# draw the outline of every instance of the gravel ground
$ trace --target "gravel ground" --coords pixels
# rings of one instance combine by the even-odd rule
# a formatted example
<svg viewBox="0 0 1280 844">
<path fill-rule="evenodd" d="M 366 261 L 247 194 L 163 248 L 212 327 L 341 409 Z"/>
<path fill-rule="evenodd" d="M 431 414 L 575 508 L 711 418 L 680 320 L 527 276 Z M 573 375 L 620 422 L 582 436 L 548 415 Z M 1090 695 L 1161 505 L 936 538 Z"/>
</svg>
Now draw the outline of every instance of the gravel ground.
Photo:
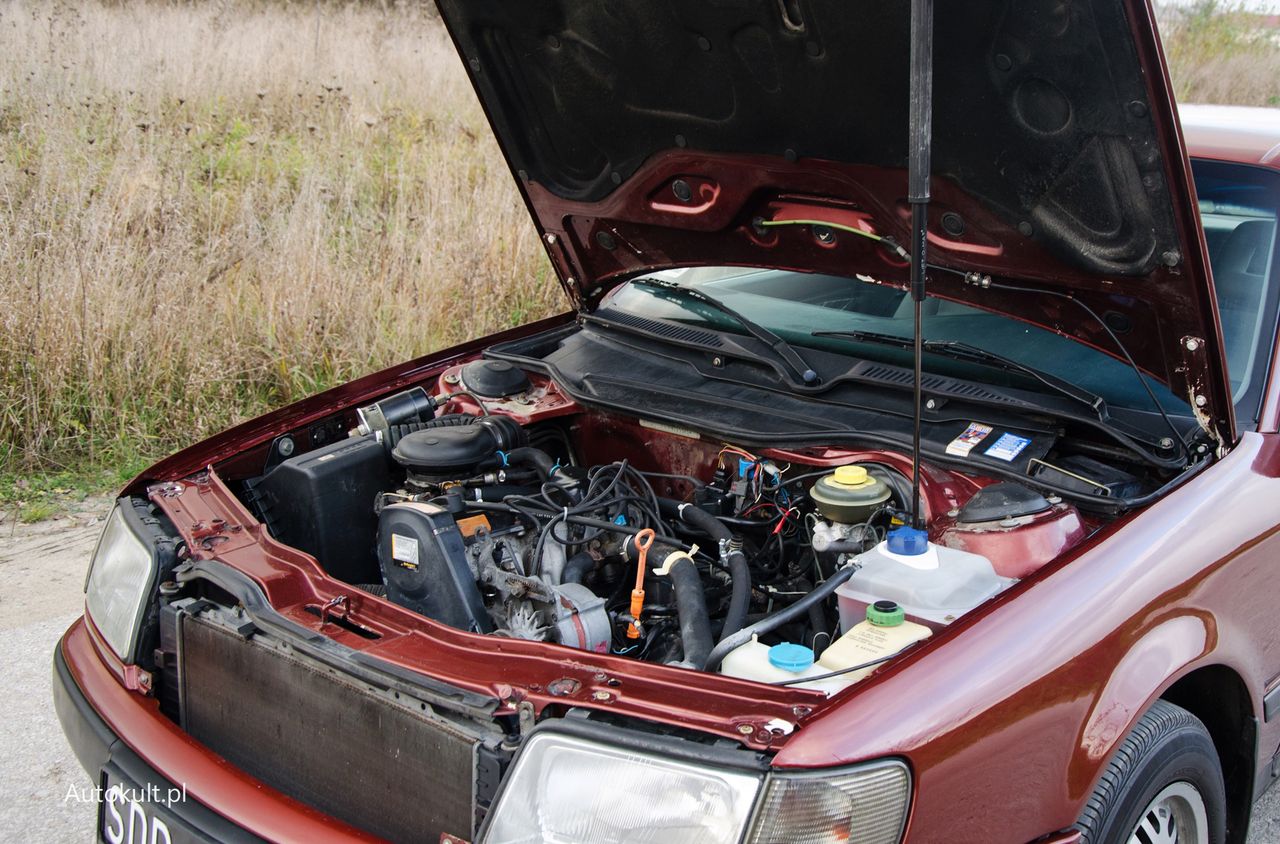
<svg viewBox="0 0 1280 844">
<path fill-rule="evenodd" d="M 91 499 L 70 508 L 63 516 L 34 525 L 18 525 L 0 520 L 0 649 L 9 668 L 8 687 L 0 729 L 0 792 L 9 796 L 0 807 L 0 829 L 8 840 L 65 842 L 92 841 L 97 809 L 88 790 L 93 785 L 65 741 L 51 702 L 51 658 L 57 640 L 81 611 L 85 571 L 110 503 L 105 499 Z"/>
<path fill-rule="evenodd" d="M 83 799 L 92 784 L 65 742 L 51 703 L 51 653 L 63 631 L 81 613 L 84 572 L 110 503 L 105 499 L 91 499 L 74 506 L 61 517 L 34 525 L 16 525 L 0 519 L 0 652 L 8 654 L 11 689 L 0 724 L 0 792 L 8 796 L 0 810 L 0 826 L 7 840 L 66 842 L 92 842 L 96 813 L 94 804 Z M 1272 790 L 1257 803 L 1247 844 L 1280 844 L 1280 788 Z"/>
</svg>

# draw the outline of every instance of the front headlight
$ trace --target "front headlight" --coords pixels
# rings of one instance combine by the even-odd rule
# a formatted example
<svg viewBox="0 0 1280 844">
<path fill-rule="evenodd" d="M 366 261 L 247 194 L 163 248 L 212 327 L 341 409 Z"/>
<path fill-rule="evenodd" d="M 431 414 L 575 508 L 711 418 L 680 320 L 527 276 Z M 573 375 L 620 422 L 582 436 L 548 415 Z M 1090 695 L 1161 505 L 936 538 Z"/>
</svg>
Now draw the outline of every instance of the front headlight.
<svg viewBox="0 0 1280 844">
<path fill-rule="evenodd" d="M 731 844 L 740 841 L 759 788 L 761 775 L 740 771 L 714 769 L 554 733 L 534 734 L 520 753 L 493 813 L 493 819 L 485 839 L 488 844 L 608 842 L 675 844 L 698 842 Z"/>
<path fill-rule="evenodd" d="M 832 771 L 763 775 L 750 770 L 715 767 L 553 732 L 534 733 L 519 754 L 489 818 L 485 844 L 531 844 L 573 842 L 603 842 L 607 844 L 644 844 L 648 842 L 729 842 L 817 844 L 832 842 L 867 844 L 896 844 L 903 834 L 910 791 L 910 777 L 904 762 L 885 760 Z"/>
<path fill-rule="evenodd" d="M 138 634 L 157 572 L 157 564 L 152 551 L 140 537 L 141 526 L 132 524 L 129 517 L 134 515 L 128 506 L 119 503 L 108 518 L 94 555 L 86 585 L 86 609 L 95 626 L 112 650 L 126 663 L 132 662 Z"/>
</svg>

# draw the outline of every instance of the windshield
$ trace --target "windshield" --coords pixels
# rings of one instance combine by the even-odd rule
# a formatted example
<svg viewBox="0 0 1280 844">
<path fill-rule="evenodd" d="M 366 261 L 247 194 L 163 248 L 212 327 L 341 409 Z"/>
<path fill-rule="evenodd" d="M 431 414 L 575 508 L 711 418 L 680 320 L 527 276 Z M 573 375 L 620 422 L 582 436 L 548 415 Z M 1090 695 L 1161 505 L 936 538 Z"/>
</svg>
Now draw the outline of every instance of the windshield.
<svg viewBox="0 0 1280 844">
<path fill-rule="evenodd" d="M 808 346 L 909 366 L 909 350 L 878 342 L 815 336 L 823 332 L 864 332 L 909 340 L 913 335 L 912 302 L 904 291 L 868 279 L 740 267 L 701 267 L 663 271 L 638 279 L 612 292 L 605 306 L 638 315 L 744 333 L 730 316 L 644 280 L 659 279 L 699 290 L 797 346 Z M 1277 197 L 1274 174 L 1242 165 L 1196 161 L 1195 174 L 1221 316 L 1229 374 L 1241 428 L 1255 423 L 1275 332 L 1280 285 L 1276 283 Z M 925 341 L 956 342 L 974 346 L 1075 385 L 1106 400 L 1111 407 L 1154 413 L 1152 401 L 1135 372 L 1124 362 L 1089 346 L 1009 317 L 931 297 L 923 305 L 923 332 Z M 927 354 L 924 368 L 944 374 L 1043 390 L 1043 386 L 977 366 Z M 1188 405 L 1153 378 L 1147 380 L 1167 413 L 1189 415 Z M 1121 342 L 1131 345 L 1143 342 L 1118 319 L 1108 323 Z"/>
<path fill-rule="evenodd" d="M 1203 227 L 1208 247 L 1237 418 L 1242 427 L 1257 420 L 1272 344 L 1276 335 L 1276 314 L 1280 291 L 1276 282 L 1276 260 L 1277 212 L 1280 205 L 1280 186 L 1275 174 L 1258 167 L 1196 160 L 1193 165 Z"/>
<path fill-rule="evenodd" d="M 910 365 L 910 348 L 813 335 L 826 331 L 866 332 L 909 340 L 913 335 L 912 301 L 904 291 L 863 279 L 783 271 L 719 267 L 703 267 L 665 271 L 645 277 L 671 280 L 703 291 L 797 345 L 821 348 L 895 364 Z M 926 341 L 959 342 L 980 348 L 1057 377 L 1103 397 L 1112 406 L 1154 412 L 1151 401 L 1132 369 L 1122 362 L 1082 344 L 1007 317 L 931 297 L 923 305 L 923 333 Z M 640 278 L 612 293 L 605 306 L 644 316 L 741 332 L 733 320 Z M 926 355 L 925 370 L 976 380 L 1010 380 L 987 368 Z M 1188 413 L 1188 406 L 1155 381 L 1149 381 L 1167 412 Z M 1021 377 L 1016 386 L 1044 389 Z"/>
</svg>

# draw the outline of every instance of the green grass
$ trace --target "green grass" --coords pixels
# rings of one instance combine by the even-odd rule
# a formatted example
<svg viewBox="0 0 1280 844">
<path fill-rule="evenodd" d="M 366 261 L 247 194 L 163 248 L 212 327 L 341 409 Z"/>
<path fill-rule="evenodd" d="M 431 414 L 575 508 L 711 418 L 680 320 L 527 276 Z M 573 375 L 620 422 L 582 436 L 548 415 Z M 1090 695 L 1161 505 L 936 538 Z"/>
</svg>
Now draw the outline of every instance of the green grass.
<svg viewBox="0 0 1280 844">
<path fill-rule="evenodd" d="M 27 472 L 8 469 L 0 473 L 0 512 L 14 514 L 20 523 L 34 523 L 53 517 L 68 507 L 89 497 L 118 489 L 147 467 L 154 459 L 149 455 L 108 453 L 97 465 L 82 464 L 72 469 Z"/>
</svg>

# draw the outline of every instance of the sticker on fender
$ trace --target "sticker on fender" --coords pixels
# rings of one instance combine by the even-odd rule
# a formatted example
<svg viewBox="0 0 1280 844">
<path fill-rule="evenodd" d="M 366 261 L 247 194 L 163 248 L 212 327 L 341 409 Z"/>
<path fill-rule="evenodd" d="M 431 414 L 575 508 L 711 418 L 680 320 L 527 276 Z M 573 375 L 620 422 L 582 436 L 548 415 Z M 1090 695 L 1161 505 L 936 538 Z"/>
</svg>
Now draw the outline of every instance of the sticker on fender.
<svg viewBox="0 0 1280 844">
<path fill-rule="evenodd" d="M 1031 442 L 1030 438 L 1021 437 L 1011 433 L 1004 433 L 991 446 L 987 448 L 984 454 L 990 457 L 1008 462 L 1012 462 Z"/>
<path fill-rule="evenodd" d="M 950 442 L 946 448 L 946 454 L 963 457 L 968 456 L 974 447 L 990 434 L 994 430 L 991 426 L 971 421 L 964 432 Z"/>
</svg>

